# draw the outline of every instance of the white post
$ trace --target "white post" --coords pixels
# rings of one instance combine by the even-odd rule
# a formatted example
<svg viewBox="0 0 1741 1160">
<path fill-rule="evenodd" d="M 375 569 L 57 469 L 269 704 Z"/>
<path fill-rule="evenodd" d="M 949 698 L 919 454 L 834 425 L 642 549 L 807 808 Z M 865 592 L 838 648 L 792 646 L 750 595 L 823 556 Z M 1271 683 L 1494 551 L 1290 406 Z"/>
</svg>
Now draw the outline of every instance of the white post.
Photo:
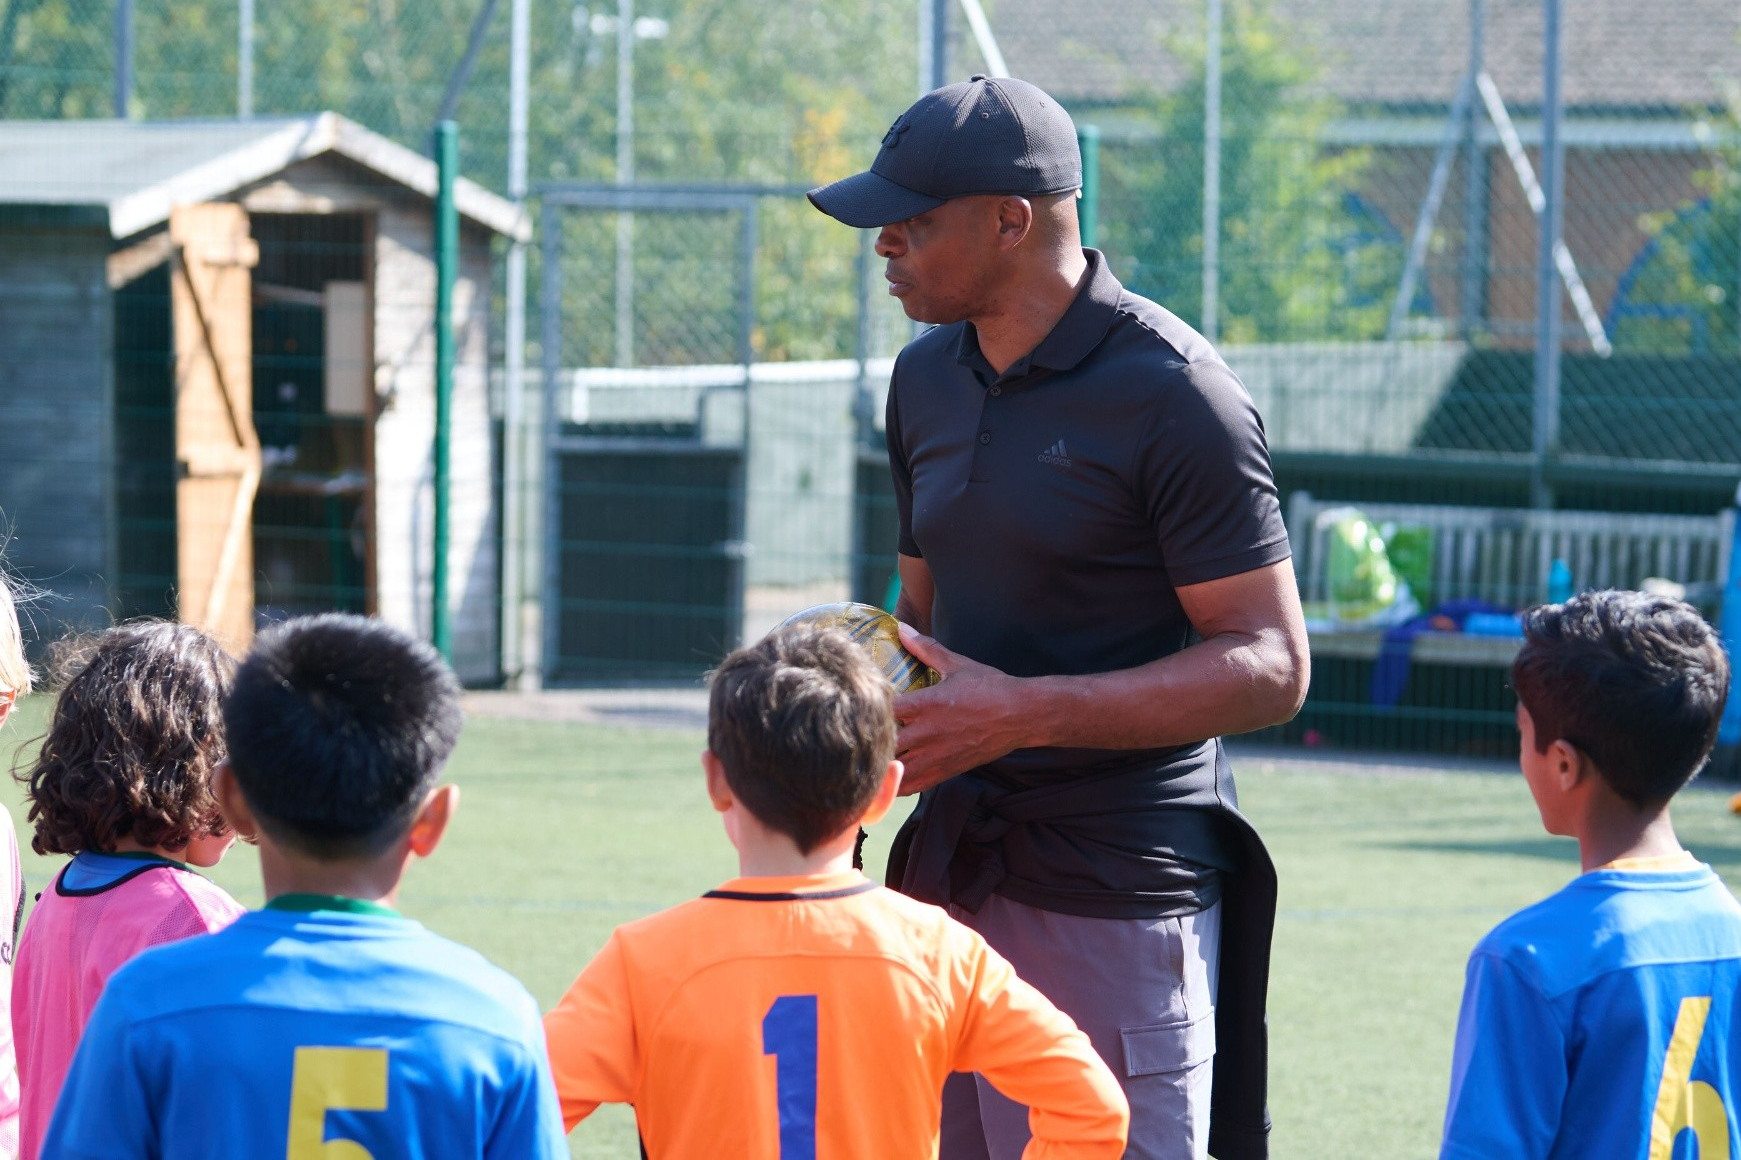
<svg viewBox="0 0 1741 1160">
<path fill-rule="evenodd" d="M 1473 100 L 1466 110 L 1465 136 L 1464 242 L 1461 268 L 1459 313 L 1464 340 L 1472 340 L 1481 324 L 1485 308 L 1485 280 L 1487 268 L 1487 175 L 1486 156 L 1479 139 L 1480 112 Z M 1468 76 L 1477 79 L 1484 71 L 1484 45 L 1485 17 L 1484 0 L 1469 0 L 1470 30 Z"/>
<path fill-rule="evenodd" d="M 115 29 L 114 104 L 116 119 L 126 120 L 131 118 L 131 101 L 134 83 L 135 33 L 135 15 L 134 0 L 117 0 L 115 12 Z"/>
<path fill-rule="evenodd" d="M 967 18 L 971 32 L 987 68 L 987 75 L 994 77 L 1006 77 L 1010 75 L 1005 59 L 981 4 L 979 0 L 960 0 L 961 6 Z"/>
<path fill-rule="evenodd" d="M 622 187 L 634 183 L 633 129 L 634 0 L 618 0 L 617 22 L 616 163 L 615 182 Z M 616 221 L 615 330 L 616 365 L 624 367 L 634 365 L 633 213 L 618 210 Z"/>
<path fill-rule="evenodd" d="M 921 96 L 947 84 L 947 49 L 949 0 L 919 0 L 917 89 Z"/>
<path fill-rule="evenodd" d="M 1533 438 L 1532 505 L 1539 508 L 1553 507 L 1553 491 L 1546 478 L 1546 460 L 1558 450 L 1559 438 L 1561 347 L 1561 289 L 1556 267 L 1557 252 L 1562 243 L 1564 212 L 1564 153 L 1560 130 L 1563 111 L 1561 81 L 1562 0 L 1544 0 L 1544 57 L 1541 161 L 1543 210 L 1538 219 L 1538 311 Z"/>
<path fill-rule="evenodd" d="M 917 60 L 917 94 L 922 96 L 931 91 L 933 72 L 933 38 L 934 9 L 932 0 L 918 0 L 917 7 L 918 22 L 916 36 Z"/>
<path fill-rule="evenodd" d="M 525 366 L 526 244 L 514 239 L 507 253 L 503 427 L 504 483 L 501 646 L 504 675 L 511 687 L 536 688 L 541 683 L 540 632 L 527 614 L 534 595 L 527 590 L 527 578 L 538 574 L 531 562 L 532 546 L 539 541 L 529 523 L 538 506 L 528 502 L 531 483 L 527 466 L 537 460 L 529 445 L 532 435 L 525 422 L 524 389 Z M 523 215 L 528 186 L 529 0 L 512 0 L 510 18 L 509 126 L 507 192 Z"/>
<path fill-rule="evenodd" d="M 922 96 L 945 85 L 949 0 L 918 0 L 917 60 L 917 93 Z M 910 325 L 911 338 L 918 338 L 927 328 L 926 324 L 914 320 Z"/>
<path fill-rule="evenodd" d="M 252 118 L 254 101 L 254 62 L 255 0 L 238 0 L 238 76 L 237 117 L 244 120 Z"/>
<path fill-rule="evenodd" d="M 1430 178 L 1428 191 L 1419 210 L 1398 291 L 1387 323 L 1386 338 L 1392 342 L 1402 337 L 1426 258 L 1435 223 L 1449 180 L 1459 137 L 1463 133 L 1474 103 L 1475 83 L 1473 77 L 1466 75 L 1459 84 Z"/>
<path fill-rule="evenodd" d="M 1205 66 L 1205 135 L 1202 233 L 1203 237 L 1201 333 L 1212 342 L 1216 340 L 1218 331 L 1220 196 L 1221 160 L 1222 36 L 1223 14 L 1222 0 L 1207 0 L 1207 36 Z"/>
<path fill-rule="evenodd" d="M 1522 142 L 1490 74 L 1483 72 L 1477 78 L 1477 85 L 1505 152 L 1533 213 L 1539 218 L 1546 212 L 1546 197 L 1524 150 Z M 1612 347 L 1570 251 L 1561 236 L 1554 249 L 1554 264 L 1594 351 L 1605 359 L 1612 354 Z"/>
</svg>

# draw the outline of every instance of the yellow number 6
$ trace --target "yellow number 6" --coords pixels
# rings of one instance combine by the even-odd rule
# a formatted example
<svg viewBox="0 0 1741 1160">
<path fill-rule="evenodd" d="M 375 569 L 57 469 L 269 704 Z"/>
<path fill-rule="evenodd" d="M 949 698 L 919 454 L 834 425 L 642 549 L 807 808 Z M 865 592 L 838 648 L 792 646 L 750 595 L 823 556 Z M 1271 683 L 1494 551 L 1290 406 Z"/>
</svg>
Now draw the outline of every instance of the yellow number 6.
<svg viewBox="0 0 1741 1160">
<path fill-rule="evenodd" d="M 1670 1160 L 1675 1140 L 1683 1130 L 1691 1129 L 1697 1141 L 1699 1160 L 1731 1160 L 1729 1120 L 1720 1094 L 1709 1083 L 1689 1080 L 1712 1000 L 1708 997 L 1687 997 L 1681 1002 L 1665 1060 L 1651 1124 L 1649 1160 Z"/>
<path fill-rule="evenodd" d="M 387 1109 L 388 1051 L 380 1049 L 329 1047 L 301 1047 L 295 1051 L 286 1160 L 374 1160 L 368 1150 L 351 1140 L 325 1140 L 325 1116 L 329 1109 L 380 1111 Z"/>
</svg>

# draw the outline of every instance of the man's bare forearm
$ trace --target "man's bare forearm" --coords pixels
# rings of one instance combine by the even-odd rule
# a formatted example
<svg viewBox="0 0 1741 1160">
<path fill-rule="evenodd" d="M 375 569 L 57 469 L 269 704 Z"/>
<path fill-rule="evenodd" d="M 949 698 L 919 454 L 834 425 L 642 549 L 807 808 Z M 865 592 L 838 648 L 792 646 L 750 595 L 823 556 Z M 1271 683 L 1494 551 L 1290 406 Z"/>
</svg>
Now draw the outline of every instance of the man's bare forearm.
<svg viewBox="0 0 1741 1160">
<path fill-rule="evenodd" d="M 929 609 L 921 610 L 908 596 L 903 590 L 892 612 L 896 619 L 913 627 L 924 633 L 929 634 L 931 630 Z"/>
<path fill-rule="evenodd" d="M 1266 727 L 1291 719 L 1302 704 L 1309 680 L 1308 640 L 1288 560 L 1243 574 L 1176 589 L 1182 608 L 1204 639 L 1183 651 L 1127 670 L 1098 674 L 1019 678 L 946 649 L 928 636 L 907 633 L 904 643 L 944 674 L 940 684 L 897 698 L 898 754 L 908 765 L 905 786 L 914 793 L 1021 748 L 1059 747 L 1119 750 L 1163 748 Z M 901 557 L 903 581 L 914 605 L 928 608 L 933 588 L 922 561 Z M 919 628 L 910 610 L 904 622 Z"/>
<path fill-rule="evenodd" d="M 897 619 L 928 635 L 932 632 L 932 609 L 935 593 L 934 581 L 927 566 L 921 558 L 903 555 L 897 559 L 901 589 L 893 613 Z"/>
<path fill-rule="evenodd" d="M 1035 678 L 1032 687 L 1017 693 L 1021 714 L 1032 721 L 1033 744 L 1117 749 L 1163 747 L 1255 730 L 1288 721 L 1299 711 L 1308 687 L 1310 666 L 1307 639 L 1290 562 L 1285 561 L 1246 573 L 1177 590 L 1181 603 L 1203 640 L 1179 652 L 1131 669 L 1102 674 Z"/>
<path fill-rule="evenodd" d="M 907 645 L 945 673 L 941 684 L 897 698 L 898 754 L 908 766 L 903 788 L 914 793 L 1016 750 L 1038 747 L 1131 750 L 1172 747 L 1280 723 L 1298 711 L 1309 675 L 1302 630 L 1297 638 L 1283 628 L 1219 632 L 1180 652 L 1132 669 L 1102 674 L 1017 678 L 949 652 L 926 637 L 906 636 Z"/>
<path fill-rule="evenodd" d="M 1133 669 L 1102 674 L 1029 678 L 1021 682 L 1015 713 L 1030 726 L 1021 746 L 1052 746 L 1121 749 L 1160 748 L 1255 730 L 1290 720 L 1299 710 L 1309 678 L 1309 662 L 1303 648 L 1296 648 L 1281 629 L 1250 634 L 1221 633 L 1179 652 Z"/>
</svg>

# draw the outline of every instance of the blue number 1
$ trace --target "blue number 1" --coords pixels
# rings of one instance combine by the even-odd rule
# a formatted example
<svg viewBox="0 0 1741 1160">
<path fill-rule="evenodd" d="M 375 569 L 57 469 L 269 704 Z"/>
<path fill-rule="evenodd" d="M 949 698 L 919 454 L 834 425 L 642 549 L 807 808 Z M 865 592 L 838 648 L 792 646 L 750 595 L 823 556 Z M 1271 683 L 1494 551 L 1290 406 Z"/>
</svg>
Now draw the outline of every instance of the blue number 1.
<svg viewBox="0 0 1741 1160">
<path fill-rule="evenodd" d="M 817 995 L 789 995 L 776 998 L 762 1021 L 763 1054 L 776 1056 L 777 1105 L 780 1135 L 780 1160 L 815 1160 L 816 1146 L 818 1007 Z"/>
</svg>

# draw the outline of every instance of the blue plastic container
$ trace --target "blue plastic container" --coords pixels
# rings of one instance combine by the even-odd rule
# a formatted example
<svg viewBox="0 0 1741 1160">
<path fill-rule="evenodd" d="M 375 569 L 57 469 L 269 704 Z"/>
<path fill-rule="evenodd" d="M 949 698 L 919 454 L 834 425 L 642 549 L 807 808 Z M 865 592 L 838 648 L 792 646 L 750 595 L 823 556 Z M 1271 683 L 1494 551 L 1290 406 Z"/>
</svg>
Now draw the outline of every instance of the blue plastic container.
<svg viewBox="0 0 1741 1160">
<path fill-rule="evenodd" d="M 1568 564 L 1563 558 L 1555 558 L 1551 564 L 1547 584 L 1546 602 L 1554 604 L 1562 604 L 1571 599 L 1575 591 L 1574 577 Z"/>
<path fill-rule="evenodd" d="M 1495 637 L 1518 637 L 1522 635 L 1521 621 L 1516 614 L 1481 613 L 1472 613 L 1464 619 L 1463 632 L 1469 635 Z"/>
</svg>

